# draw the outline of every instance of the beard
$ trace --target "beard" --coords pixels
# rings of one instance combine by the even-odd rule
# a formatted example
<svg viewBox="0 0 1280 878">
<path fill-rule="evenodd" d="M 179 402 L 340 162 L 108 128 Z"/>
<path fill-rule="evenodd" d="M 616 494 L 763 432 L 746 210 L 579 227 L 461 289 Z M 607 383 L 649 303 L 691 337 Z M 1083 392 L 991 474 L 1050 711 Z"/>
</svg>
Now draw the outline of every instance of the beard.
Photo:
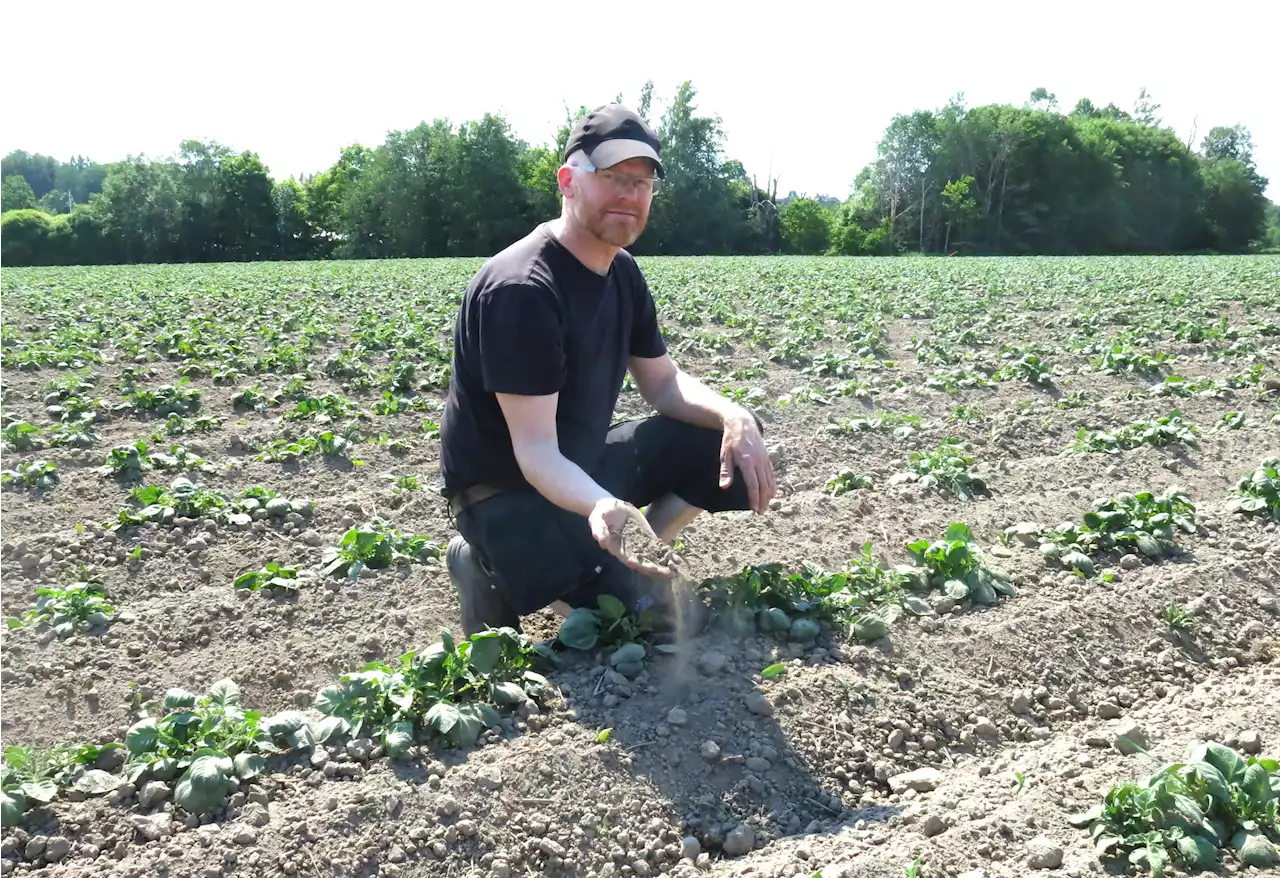
<svg viewBox="0 0 1280 878">
<path fill-rule="evenodd" d="M 624 248 L 628 247 L 636 241 L 645 228 L 647 217 L 647 211 L 638 211 L 632 212 L 625 208 L 617 208 L 630 214 L 625 216 L 620 213 L 611 213 L 607 207 L 583 211 L 580 215 L 583 225 L 593 236 L 613 246 Z"/>
</svg>

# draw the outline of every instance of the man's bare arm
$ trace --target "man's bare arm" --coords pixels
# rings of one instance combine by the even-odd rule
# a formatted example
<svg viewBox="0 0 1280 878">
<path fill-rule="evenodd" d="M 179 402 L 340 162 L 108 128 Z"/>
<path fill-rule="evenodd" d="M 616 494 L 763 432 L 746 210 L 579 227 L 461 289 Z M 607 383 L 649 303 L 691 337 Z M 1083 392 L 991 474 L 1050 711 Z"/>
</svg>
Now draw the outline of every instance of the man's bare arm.
<svg viewBox="0 0 1280 878">
<path fill-rule="evenodd" d="M 560 507 L 587 517 L 600 501 L 613 498 L 611 494 L 602 487 L 577 464 L 565 457 L 559 448 L 556 421 L 558 394 L 531 396 L 497 393 L 497 398 L 507 423 L 516 460 L 526 480 L 546 498 Z"/>
</svg>

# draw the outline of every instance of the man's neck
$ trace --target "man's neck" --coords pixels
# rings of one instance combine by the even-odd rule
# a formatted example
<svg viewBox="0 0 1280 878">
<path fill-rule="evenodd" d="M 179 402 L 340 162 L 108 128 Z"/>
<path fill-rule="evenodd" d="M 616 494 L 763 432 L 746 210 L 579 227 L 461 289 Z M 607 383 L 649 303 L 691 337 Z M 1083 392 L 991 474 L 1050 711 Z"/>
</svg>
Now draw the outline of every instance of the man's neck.
<svg viewBox="0 0 1280 878">
<path fill-rule="evenodd" d="M 605 242 L 567 221 L 565 216 L 549 221 L 548 226 L 550 233 L 585 266 L 594 272 L 603 276 L 607 274 L 620 248 Z"/>
</svg>

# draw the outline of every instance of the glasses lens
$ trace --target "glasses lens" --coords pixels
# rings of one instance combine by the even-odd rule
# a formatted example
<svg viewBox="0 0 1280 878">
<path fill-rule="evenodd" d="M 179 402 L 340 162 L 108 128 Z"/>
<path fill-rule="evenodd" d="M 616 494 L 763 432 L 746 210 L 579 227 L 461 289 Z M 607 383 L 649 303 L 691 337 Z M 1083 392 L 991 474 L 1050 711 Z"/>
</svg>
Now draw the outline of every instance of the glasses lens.
<svg viewBox="0 0 1280 878">
<path fill-rule="evenodd" d="M 662 187 L 662 179 L 656 177 L 652 179 L 651 193 L 655 195 L 661 191 Z"/>
</svg>

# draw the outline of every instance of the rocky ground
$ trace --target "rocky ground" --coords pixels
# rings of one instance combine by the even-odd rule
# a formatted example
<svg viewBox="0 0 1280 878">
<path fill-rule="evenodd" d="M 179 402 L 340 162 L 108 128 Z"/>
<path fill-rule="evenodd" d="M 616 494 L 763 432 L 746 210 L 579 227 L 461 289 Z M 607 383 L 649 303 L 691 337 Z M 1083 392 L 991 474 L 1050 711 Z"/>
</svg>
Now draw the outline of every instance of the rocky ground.
<svg viewBox="0 0 1280 878">
<path fill-rule="evenodd" d="M 696 579 L 767 561 L 840 567 L 867 541 L 885 562 L 906 562 L 905 544 L 966 521 L 992 561 L 1014 574 L 1018 595 L 976 611 L 935 596 L 932 615 L 905 618 L 874 644 L 851 643 L 828 630 L 812 645 L 732 637 L 712 628 L 628 680 L 598 654 L 572 655 L 551 678 L 554 690 L 461 752 L 420 741 L 404 759 L 387 759 L 374 741 L 359 738 L 277 756 L 221 810 L 198 818 L 174 806 L 172 782 L 127 783 L 98 798 L 67 791 L 2 836 L 0 873 L 60 876 L 511 876 L 792 875 L 857 876 L 987 876 L 1103 874 L 1087 837 L 1064 819 L 1098 801 L 1113 782 L 1142 776 L 1204 738 L 1280 756 L 1280 628 L 1276 589 L 1280 549 L 1277 526 L 1225 513 L 1226 493 L 1244 471 L 1278 452 L 1275 396 L 1257 388 L 1175 402 L 1203 431 L 1199 449 L 1143 448 L 1114 455 L 1066 453 L 1080 426 L 1115 427 L 1172 407 L 1128 392 L 1150 383 L 1090 370 L 1088 357 L 1064 347 L 1075 331 L 1028 310 L 1006 328 L 1053 348 L 1061 370 L 1053 393 L 1016 382 L 948 393 L 921 386 L 934 367 L 917 362 L 910 340 L 930 330 L 926 317 L 888 319 L 889 356 L 902 383 L 873 399 L 776 403 L 811 376 L 772 362 L 755 386 L 782 490 L 770 514 L 702 517 L 684 533 L 682 555 Z M 5 631 L 0 658 L 5 746 L 121 740 L 131 722 L 128 707 L 177 685 L 198 692 L 227 676 L 242 686 L 245 704 L 266 714 L 293 707 L 311 711 L 316 692 L 346 670 L 432 642 L 459 620 L 447 573 L 434 561 L 317 582 L 288 597 L 231 589 L 232 579 L 271 560 L 311 568 L 346 529 L 377 515 L 443 544 L 452 533 L 446 510 L 428 488 L 397 495 L 388 474 L 436 475 L 439 443 L 418 437 L 405 455 L 362 444 L 352 462 L 309 455 L 293 465 L 254 460 L 250 447 L 281 432 L 277 411 L 234 413 L 230 387 L 197 377 L 204 409 L 227 417 L 222 430 L 181 440 L 213 465 L 190 478 L 233 494 L 257 484 L 314 503 L 314 513 L 236 526 L 190 520 L 111 531 L 101 527 L 127 505 L 128 487 L 98 473 L 107 447 L 149 434 L 156 420 L 119 412 L 102 421 L 94 448 L 42 452 L 58 463 L 60 482 L 49 492 L 4 492 L 2 612 L 17 617 L 32 606 L 32 587 L 71 580 L 82 563 L 103 581 L 118 614 L 108 627 L 64 638 L 34 628 Z M 998 541 L 1008 524 L 1078 518 L 1096 495 L 1174 485 L 1196 498 L 1200 527 L 1171 559 L 1127 565 L 1108 582 L 1053 569 L 1034 550 Z M 912 448 L 929 448 L 950 435 L 965 439 L 992 493 L 971 503 L 890 480 Z M 46 426 L 42 387 L 57 370 L 4 371 L 4 413 Z M 920 416 L 919 432 L 904 440 L 876 431 L 840 438 L 823 431 L 828 420 L 874 409 Z M 1178 374 L 1224 376 L 1242 364 L 1207 357 L 1212 344 L 1179 344 Z M 680 357 L 696 375 L 718 374 L 761 358 L 745 346 L 727 358 L 692 351 Z M 825 480 L 846 465 L 872 477 L 873 487 L 829 497 Z M 655 268 L 654 288 L 665 298 L 695 282 L 687 264 Z M 422 412 L 379 416 L 380 430 L 407 435 L 422 421 Z M 1159 620 L 1169 603 L 1184 607 L 1195 626 L 1178 632 Z M 38 317 L 21 309 L 6 271 L 6 324 Z M 547 612 L 525 620 L 527 631 L 550 638 L 556 621 Z M 123 366 L 110 361 L 95 369 L 104 397 Z M 1225 410 L 1246 412 L 1244 428 L 1211 430 Z M 1057 408 L 1055 399 L 1081 391 L 1093 401 L 1087 409 Z M 155 359 L 156 381 L 173 381 L 178 361 Z M 620 415 L 646 411 L 636 394 L 624 393 Z M 1244 324 L 1261 316 L 1227 305 L 1229 318 Z M 983 420 L 956 421 L 956 406 L 969 405 Z M 318 376 L 317 392 L 343 392 L 338 382 Z M 780 661 L 786 672 L 766 680 L 760 671 Z M 109 753 L 99 767 L 117 771 L 122 757 Z M 29 457 L 6 447 L 4 467 Z"/>
</svg>

